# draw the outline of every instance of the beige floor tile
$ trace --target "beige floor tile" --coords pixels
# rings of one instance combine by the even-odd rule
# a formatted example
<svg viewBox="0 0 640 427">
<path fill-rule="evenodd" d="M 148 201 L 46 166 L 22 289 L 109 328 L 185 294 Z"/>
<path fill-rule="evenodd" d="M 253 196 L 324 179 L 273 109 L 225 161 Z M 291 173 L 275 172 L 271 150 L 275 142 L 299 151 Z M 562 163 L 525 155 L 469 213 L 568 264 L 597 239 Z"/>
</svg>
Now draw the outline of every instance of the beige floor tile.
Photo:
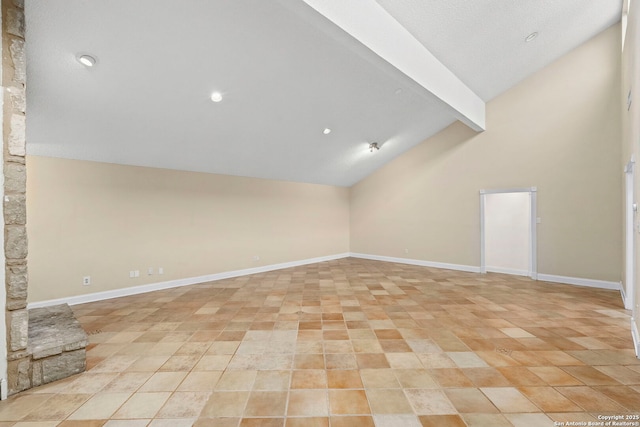
<svg viewBox="0 0 640 427">
<path fill-rule="evenodd" d="M 197 418 L 205 404 L 207 403 L 211 393 L 209 392 L 174 392 L 164 405 L 156 415 L 157 418 Z"/>
<path fill-rule="evenodd" d="M 531 338 L 535 336 L 531 334 L 523 329 L 519 328 L 500 328 L 500 331 L 506 335 L 513 338 Z"/>
<path fill-rule="evenodd" d="M 483 413 L 487 414 L 500 412 L 491 402 L 479 389 L 473 388 L 462 388 L 460 389 L 446 389 L 444 392 L 459 413 Z"/>
<path fill-rule="evenodd" d="M 347 414 L 354 415 L 360 415 L 371 414 L 370 409 L 364 390 L 343 390 L 331 389 L 329 392 L 329 399 L 330 411 L 332 415 L 343 415 Z"/>
<path fill-rule="evenodd" d="M 617 381 L 623 384 L 628 385 L 640 385 L 640 372 L 637 371 L 624 366 L 614 365 L 609 365 L 607 366 L 595 366 L 594 368 Z"/>
<path fill-rule="evenodd" d="M 442 426 L 451 427 L 466 427 L 467 425 L 462 418 L 458 415 L 432 415 L 430 416 L 420 416 L 419 418 L 422 427 L 438 427 Z"/>
<path fill-rule="evenodd" d="M 422 427 L 422 425 L 418 419 L 417 415 L 409 414 L 397 414 L 379 415 L 377 414 L 373 416 L 376 427 Z"/>
<path fill-rule="evenodd" d="M 243 418 L 240 423 L 240 427 L 284 427 L 285 418 Z"/>
<path fill-rule="evenodd" d="M 361 389 L 364 387 L 360 376 L 360 372 L 356 370 L 329 370 L 326 372 L 327 376 L 327 387 L 337 389 Z"/>
<path fill-rule="evenodd" d="M 61 393 L 72 394 L 95 393 L 99 391 L 116 378 L 118 374 L 114 372 L 106 373 L 97 373 L 95 374 L 87 372 L 77 376 L 74 381 L 70 382 L 65 388 L 60 391 Z"/>
<path fill-rule="evenodd" d="M 324 354 L 325 361 L 325 365 L 327 370 L 331 370 L 335 369 L 340 370 L 350 370 L 357 369 L 358 365 L 356 361 L 356 356 L 353 354 Z"/>
<path fill-rule="evenodd" d="M 553 425 L 553 421 L 549 417 L 544 414 L 539 413 L 531 414 L 526 414 L 505 414 L 505 418 L 506 418 L 512 423 L 514 427 L 538 427 L 548 425 Z"/>
<path fill-rule="evenodd" d="M 597 420 L 588 413 L 621 413 L 635 409 L 640 395 L 640 361 L 634 357 L 627 313 L 615 291 L 548 284 L 500 274 L 484 275 L 365 260 L 345 259 L 75 306 L 80 322 L 91 332 L 86 373 L 23 393 L 0 403 L 0 427 L 12 425 L 16 421 L 63 427 L 137 426 L 208 427 L 270 426 L 351 427 L 396 426 L 455 427 L 547 425 L 550 421 Z"/>
<path fill-rule="evenodd" d="M 393 369 L 422 369 L 423 367 L 422 363 L 416 354 L 407 352 L 408 353 L 384 353 L 389 365 Z"/>
<path fill-rule="evenodd" d="M 125 420 L 109 420 L 103 427 L 145 427 L 150 423 L 151 419 L 140 419 L 136 420 L 130 419 Z"/>
<path fill-rule="evenodd" d="M 25 421 L 58 420 L 63 420 L 66 418 L 89 399 L 91 398 L 92 394 L 59 394 L 52 397 L 27 414 L 24 418 Z"/>
<path fill-rule="evenodd" d="M 163 356 L 146 356 L 138 357 L 135 362 L 128 366 L 126 370 L 131 371 L 154 372 L 158 370 L 167 361 L 170 356 L 168 354 Z"/>
<path fill-rule="evenodd" d="M 327 387 L 327 372 L 323 369 L 304 369 L 302 370 L 296 370 L 292 372 L 291 383 L 291 389 L 321 389 Z"/>
<path fill-rule="evenodd" d="M 5 401 L 0 404 L 0 421 L 17 421 L 36 409 L 50 398 L 55 396 L 51 394 L 19 394 L 10 397 Z"/>
<path fill-rule="evenodd" d="M 328 398 L 328 392 L 325 390 L 291 390 L 288 399 L 287 416 L 327 416 L 329 413 Z"/>
<path fill-rule="evenodd" d="M 200 360 L 201 356 L 198 355 L 194 356 L 177 355 L 173 355 L 168 359 L 166 363 L 161 366 L 159 370 L 162 371 L 174 372 L 181 371 L 191 371 L 194 367 Z"/>
<path fill-rule="evenodd" d="M 258 371 L 254 382 L 253 389 L 256 390 L 268 390 L 277 391 L 288 390 L 291 382 L 291 372 L 289 371 L 269 370 L 271 371 Z"/>
<path fill-rule="evenodd" d="M 188 372 L 157 372 L 151 376 L 148 381 L 141 386 L 139 390 L 141 392 L 158 392 L 165 391 L 172 392 L 177 388 L 186 376 Z"/>
<path fill-rule="evenodd" d="M 361 427 L 375 427 L 374 421 L 371 416 L 330 416 L 331 427 L 352 427 L 356 426 Z"/>
<path fill-rule="evenodd" d="M 215 390 L 251 390 L 255 381 L 257 375 L 257 371 L 251 370 L 243 371 L 240 370 L 236 371 L 225 371 L 215 385 Z"/>
<path fill-rule="evenodd" d="M 501 414 L 462 414 L 462 417 L 466 423 L 468 427 L 513 427 L 513 424 Z"/>
<path fill-rule="evenodd" d="M 439 390 L 415 389 L 405 389 L 404 391 L 416 414 L 421 415 L 437 415 L 456 414 L 457 412 L 453 405 L 443 392 Z"/>
<path fill-rule="evenodd" d="M 105 393 L 110 392 L 110 393 L 127 392 L 133 392 L 140 388 L 153 374 L 150 372 L 128 372 L 126 371 L 120 374 L 104 387 L 101 391 Z"/>
<path fill-rule="evenodd" d="M 530 412 L 535 412 L 540 410 L 516 388 L 508 387 L 501 387 L 499 388 L 481 388 L 481 390 L 501 412 L 507 413 Z"/>
<path fill-rule="evenodd" d="M 193 369 L 195 371 L 217 371 L 226 369 L 231 359 L 231 355 L 206 355 L 202 356 Z"/>
<path fill-rule="evenodd" d="M 125 370 L 135 362 L 139 357 L 137 356 L 120 356 L 116 355 L 108 358 L 91 369 L 91 373 L 106 372 L 121 372 Z"/>
<path fill-rule="evenodd" d="M 620 383 L 600 370 L 594 368 L 590 366 L 564 366 L 562 369 L 586 385 L 594 386 L 595 385 L 619 385 Z"/>
<path fill-rule="evenodd" d="M 182 392 L 190 391 L 195 392 L 213 391 L 216 384 L 221 376 L 223 371 L 192 371 L 183 380 L 176 390 Z"/>
<path fill-rule="evenodd" d="M 425 368 L 435 369 L 450 368 L 455 368 L 456 364 L 444 353 L 422 353 L 417 355 L 420 360 Z"/>
<path fill-rule="evenodd" d="M 555 389 L 551 387 L 520 387 L 519 390 L 530 400 L 535 404 L 544 412 L 568 412 L 581 411 L 581 408 L 565 397 Z"/>
<path fill-rule="evenodd" d="M 287 402 L 287 392 L 283 391 L 253 391 L 250 395 L 243 415 L 249 417 L 261 417 L 284 416 Z"/>
<path fill-rule="evenodd" d="M 148 427 L 192 427 L 195 422 L 196 422 L 197 418 L 192 418 L 188 419 L 156 419 L 152 420 Z"/>
<path fill-rule="evenodd" d="M 490 366 L 486 362 L 475 353 L 473 352 L 446 352 L 447 356 L 454 362 L 457 367 L 462 368 L 481 368 Z"/>
<path fill-rule="evenodd" d="M 70 420 L 68 419 L 59 423 L 55 422 L 57 427 L 102 427 L 109 420 Z M 4 427 L 1 423 L 0 427 Z"/>
<path fill-rule="evenodd" d="M 118 411 L 111 417 L 114 419 L 149 419 L 154 417 L 170 396 L 170 392 L 142 392 L 133 394 L 130 399 L 122 405 Z"/>
<path fill-rule="evenodd" d="M 439 387 L 435 380 L 433 379 L 425 369 L 394 369 L 393 372 L 403 388 L 417 388 L 426 389 Z"/>
<path fill-rule="evenodd" d="M 25 422 L 20 422 L 7 424 L 7 427 L 11 426 L 12 427 L 18 426 L 19 427 L 55 427 L 59 425 L 59 421 L 23 421 Z"/>
<path fill-rule="evenodd" d="M 360 375 L 365 388 L 400 388 L 401 386 L 396 377 L 393 370 L 389 369 L 360 369 Z"/>
<path fill-rule="evenodd" d="M 247 391 L 217 391 L 212 393 L 209 399 L 203 408 L 200 417 L 203 418 L 230 417 L 241 417 L 244 410 L 250 393 Z"/>
<path fill-rule="evenodd" d="M 603 394 L 589 387 L 583 386 L 575 386 L 573 387 L 557 387 L 556 390 L 588 412 L 617 412 L 619 413 L 625 411 L 625 408 Z"/>
<path fill-rule="evenodd" d="M 412 414 L 413 410 L 406 397 L 401 389 L 368 389 L 366 392 L 372 414 Z"/>
<path fill-rule="evenodd" d="M 67 418 L 71 420 L 84 420 L 109 419 L 131 395 L 131 393 L 124 393 L 100 393 L 96 394 L 87 401 Z"/>
<path fill-rule="evenodd" d="M 582 385 L 583 383 L 560 368 L 552 366 L 547 366 L 543 367 L 532 367 L 528 369 L 548 384 L 552 386 L 565 386 Z"/>
</svg>

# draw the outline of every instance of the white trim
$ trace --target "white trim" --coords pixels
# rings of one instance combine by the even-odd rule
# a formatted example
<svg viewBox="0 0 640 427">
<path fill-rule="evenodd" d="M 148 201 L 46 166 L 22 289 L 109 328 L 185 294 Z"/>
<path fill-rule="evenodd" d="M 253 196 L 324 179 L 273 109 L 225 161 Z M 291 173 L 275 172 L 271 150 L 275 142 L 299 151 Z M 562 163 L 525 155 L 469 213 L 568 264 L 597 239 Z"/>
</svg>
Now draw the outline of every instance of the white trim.
<svg viewBox="0 0 640 427">
<path fill-rule="evenodd" d="M 463 265 L 428 261 L 412 259 L 391 257 L 358 253 L 351 253 L 350 256 L 356 258 L 372 260 L 405 264 L 436 268 L 476 273 L 480 273 L 480 268 L 476 266 Z"/>
<path fill-rule="evenodd" d="M 485 268 L 486 272 L 490 272 L 497 273 L 514 275 L 523 276 L 529 276 L 530 272 L 526 270 L 521 270 L 506 268 L 489 266 L 485 266 Z"/>
<path fill-rule="evenodd" d="M 504 193 L 527 192 L 537 192 L 537 187 L 521 187 L 519 188 L 496 189 L 490 190 L 483 189 L 478 192 L 481 194 L 497 194 Z"/>
<path fill-rule="evenodd" d="M 150 292 L 237 277 L 323 262 L 347 258 L 349 257 L 379 261 L 396 263 L 475 273 L 480 273 L 480 266 L 474 266 L 403 258 L 357 253 L 343 253 L 338 254 L 253 268 L 232 271 L 155 283 L 144 285 L 87 294 L 29 303 L 27 309 L 63 304 L 75 305 Z M 542 274 L 538 274 L 538 280 L 542 281 L 608 289 L 621 290 L 621 282 L 615 282 Z"/>
<path fill-rule="evenodd" d="M 616 282 L 599 280 L 582 278 L 571 277 L 546 274 L 538 274 L 538 281 L 552 282 L 559 283 L 590 287 L 606 289 L 617 290 L 621 290 L 621 282 Z"/>
<path fill-rule="evenodd" d="M 640 358 L 640 333 L 639 333 L 637 325 L 634 318 L 632 316 L 631 321 L 631 331 L 634 344 L 635 353 L 637 358 Z"/>
<path fill-rule="evenodd" d="M 0 400 L 6 400 L 8 393 L 7 381 L 8 377 L 8 358 L 7 337 L 6 306 L 7 292 L 4 286 L 0 293 L 0 306 L 2 309 L 2 314 L 0 317 Z M 2 120 L 2 124 L 0 124 L 0 137 L 3 141 L 2 146 L 7 142 L 2 135 L 5 135 L 4 118 L 4 96 L 0 100 L 0 120 Z M 2 254 L 0 257 L 3 267 L 6 265 L 6 258 L 4 250 L 4 231 L 5 229 L 4 220 L 2 220 L 2 232 L 0 236 L 0 250 Z M 0 185 L 2 197 L 4 200 L 4 173 L 0 173 Z M 4 164 L 4 150 L 0 150 L 0 164 Z M 0 81 L 2 81 L 4 72 L 4 68 L 0 63 Z M 0 208 L 0 218 L 4 218 L 4 204 Z M 3 47 L 0 47 L 0 53 L 5 53 Z M 2 93 L 4 94 L 6 89 L 2 87 Z M 0 12 L 0 20 L 3 18 Z"/>
<path fill-rule="evenodd" d="M 486 239 L 485 234 L 485 190 L 480 190 L 480 273 L 484 274 L 488 271 L 486 269 L 485 240 Z"/>
<path fill-rule="evenodd" d="M 302 2 L 280 2 L 302 11 L 301 3 L 305 3 L 352 38 L 367 48 L 365 52 L 359 48 L 358 53 L 372 58 L 376 65 L 382 59 L 405 75 L 410 81 L 418 84 L 420 91 L 430 98 L 435 97 L 444 103 L 457 119 L 476 131 L 485 131 L 486 111 L 485 102 L 443 64 L 404 27 L 377 2 L 368 0 L 352 1 L 304 0 Z M 305 13 L 307 17 L 311 18 L 311 14 Z"/>
<path fill-rule="evenodd" d="M 348 253 L 338 254 L 270 265 L 253 268 L 218 273 L 207 275 L 168 281 L 132 287 L 61 298 L 30 303 L 28 305 L 29 309 L 68 303 L 66 304 L 73 305 L 110 299 L 172 288 L 249 275 L 305 265 L 346 258 L 351 255 Z"/>
<path fill-rule="evenodd" d="M 625 263 L 624 267 L 625 271 L 623 291 L 624 289 L 623 299 L 625 308 L 632 310 L 634 306 L 635 282 L 636 258 L 635 235 L 635 229 L 634 192 L 635 178 L 634 167 L 635 159 L 633 155 L 624 170 L 625 174 L 625 224 L 624 228 L 625 240 Z"/>
<path fill-rule="evenodd" d="M 485 274 L 488 270 L 486 265 L 485 246 L 485 196 L 488 194 L 514 193 L 526 192 L 530 194 L 530 247 L 529 266 L 530 270 L 525 275 L 534 280 L 538 280 L 537 264 L 537 187 L 533 187 L 498 189 L 489 190 L 483 189 L 479 190 L 480 200 L 480 272 Z M 520 275 L 519 273 L 505 273 L 508 274 L 515 274 Z"/>
</svg>

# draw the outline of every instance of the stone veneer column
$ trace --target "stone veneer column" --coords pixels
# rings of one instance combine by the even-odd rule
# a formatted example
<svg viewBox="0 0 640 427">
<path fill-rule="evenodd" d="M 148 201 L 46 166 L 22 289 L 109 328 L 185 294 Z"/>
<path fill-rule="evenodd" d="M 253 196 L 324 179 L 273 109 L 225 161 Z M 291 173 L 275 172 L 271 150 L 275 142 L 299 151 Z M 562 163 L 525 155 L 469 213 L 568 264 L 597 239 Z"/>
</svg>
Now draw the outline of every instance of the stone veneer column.
<svg viewBox="0 0 640 427">
<path fill-rule="evenodd" d="M 8 380 L 9 395 L 30 387 L 30 370 L 31 358 L 27 351 L 28 337 L 27 285 L 28 281 L 27 270 L 26 194 L 26 173 L 25 158 L 26 152 L 25 123 L 25 86 L 26 74 L 24 0 L 0 0 L 2 7 L 2 83 L 4 100 L 3 109 L 4 126 L 3 139 L 4 160 L 3 164 L 4 182 L 4 237 L 6 301 Z"/>
</svg>

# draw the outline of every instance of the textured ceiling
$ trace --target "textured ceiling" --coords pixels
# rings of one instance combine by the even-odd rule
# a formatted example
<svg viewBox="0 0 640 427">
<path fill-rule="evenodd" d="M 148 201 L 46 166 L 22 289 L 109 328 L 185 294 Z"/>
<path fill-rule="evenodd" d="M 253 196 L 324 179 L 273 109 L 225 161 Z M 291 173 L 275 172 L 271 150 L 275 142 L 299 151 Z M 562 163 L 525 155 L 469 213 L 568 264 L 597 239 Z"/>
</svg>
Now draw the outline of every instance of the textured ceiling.
<svg viewBox="0 0 640 427">
<path fill-rule="evenodd" d="M 324 184 L 350 186 L 395 157 L 459 119 L 446 104 L 422 90 L 419 85 L 300 0 L 265 1 L 261 0 L 111 0 L 107 2 L 82 0 L 27 0 L 27 142 L 28 154 Z M 468 0 L 464 1 L 379 0 L 379 4 L 481 98 L 488 100 L 617 21 L 622 7 L 618 0 L 509 2 Z M 99 62 L 88 70 L 75 60 L 79 52 L 95 55 Z M 215 89 L 225 94 L 222 103 L 212 103 L 208 97 Z M 541 35 L 531 43 L 524 43 L 524 36 L 535 30 Z M 382 147 L 377 153 L 369 153 L 368 142 L 377 141 Z M 326 126 L 333 130 L 328 136 L 321 132 Z"/>
</svg>

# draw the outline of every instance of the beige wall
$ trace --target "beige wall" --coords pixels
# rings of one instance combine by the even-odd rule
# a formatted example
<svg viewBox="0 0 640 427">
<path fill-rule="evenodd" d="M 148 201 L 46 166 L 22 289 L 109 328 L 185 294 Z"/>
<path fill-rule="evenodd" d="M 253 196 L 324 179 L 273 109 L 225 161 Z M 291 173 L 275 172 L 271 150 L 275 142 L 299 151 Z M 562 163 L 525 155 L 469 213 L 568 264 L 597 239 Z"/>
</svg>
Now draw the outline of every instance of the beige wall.
<svg viewBox="0 0 640 427">
<path fill-rule="evenodd" d="M 30 266 L 29 301 L 34 302 L 102 291 L 344 253 L 349 251 L 349 210 L 348 189 L 344 188 L 138 167 L 30 156 L 28 160 L 28 196 L 29 258 Z M 164 275 L 147 276 L 147 267 L 164 267 Z M 140 278 L 129 279 L 129 270 L 140 270 Z M 91 276 L 92 285 L 82 286 L 82 276 Z M 259 261 L 252 260 L 257 254 Z"/>
<path fill-rule="evenodd" d="M 537 186 L 538 190 L 538 216 L 543 220 L 538 229 L 538 273 L 612 281 L 621 281 L 622 173 L 620 166 L 620 26 L 615 25 L 487 104 L 487 131 L 476 134 L 458 122 L 411 150 L 352 187 L 351 192 L 351 251 L 354 252 L 475 266 L 480 264 L 479 232 L 479 190 Z"/>
<path fill-rule="evenodd" d="M 635 178 L 634 189 L 636 202 L 640 201 L 640 142 L 640 87 L 638 79 L 640 71 L 640 16 L 639 4 L 633 1 L 629 13 L 626 40 L 622 56 L 622 98 L 621 103 L 623 111 L 622 116 L 622 142 L 623 150 L 621 159 L 623 164 L 627 164 L 633 154 L 635 157 Z M 640 251 L 640 235 L 635 231 L 636 262 L 635 287 L 635 303 L 633 307 L 633 316 L 638 327 L 640 330 L 640 262 L 636 259 Z M 627 94 L 632 91 L 632 103 L 630 108 L 627 112 Z M 639 222 L 639 216 L 636 212 L 635 221 L 636 227 Z"/>
<path fill-rule="evenodd" d="M 614 26 L 487 104 L 487 131 L 477 134 L 457 122 L 349 189 L 343 188 L 30 156 L 28 163 L 28 208 L 30 277 L 28 301 L 33 302 L 337 254 L 354 252 L 474 266 L 479 266 L 479 190 L 536 186 L 538 190 L 538 216 L 543 218 L 538 230 L 538 269 L 540 273 L 613 281 L 621 281 L 622 249 L 622 205 L 620 67 L 620 27 Z M 145 274 L 148 268 L 164 267 L 164 276 Z M 140 278 L 129 279 L 129 270 L 140 270 Z M 82 286 L 82 276 L 91 276 L 92 285 Z"/>
</svg>

